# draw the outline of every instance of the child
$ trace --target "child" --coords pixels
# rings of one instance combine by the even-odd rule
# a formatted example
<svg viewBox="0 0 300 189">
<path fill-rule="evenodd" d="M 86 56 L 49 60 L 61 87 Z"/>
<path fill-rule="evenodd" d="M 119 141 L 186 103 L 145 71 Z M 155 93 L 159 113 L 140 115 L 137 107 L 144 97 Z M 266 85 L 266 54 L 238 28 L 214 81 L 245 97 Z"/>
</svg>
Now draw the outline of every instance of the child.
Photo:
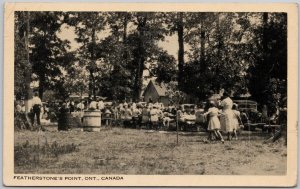
<svg viewBox="0 0 300 189">
<path fill-rule="evenodd" d="M 159 113 L 156 106 L 152 106 L 154 107 L 150 110 L 150 119 L 152 128 L 154 128 L 158 129 L 158 123 L 159 115 L 158 115 Z"/>
<path fill-rule="evenodd" d="M 234 103 L 232 108 L 233 112 L 233 135 L 236 141 L 237 140 L 238 140 L 237 134 L 237 130 L 238 130 L 240 126 L 239 126 L 240 124 L 239 123 L 241 122 L 240 113 L 237 109 L 238 108 L 237 104 Z"/>
<path fill-rule="evenodd" d="M 220 130 L 221 126 L 218 116 L 219 114 L 219 109 L 218 109 L 213 101 L 211 101 L 209 107 L 208 112 L 207 112 L 203 115 L 208 115 L 209 117 L 208 128 L 209 136 L 209 140 L 212 140 L 212 134 L 214 134 L 219 138 L 221 139 L 222 143 L 224 143 L 224 140 L 222 135 L 219 130 Z"/>
</svg>

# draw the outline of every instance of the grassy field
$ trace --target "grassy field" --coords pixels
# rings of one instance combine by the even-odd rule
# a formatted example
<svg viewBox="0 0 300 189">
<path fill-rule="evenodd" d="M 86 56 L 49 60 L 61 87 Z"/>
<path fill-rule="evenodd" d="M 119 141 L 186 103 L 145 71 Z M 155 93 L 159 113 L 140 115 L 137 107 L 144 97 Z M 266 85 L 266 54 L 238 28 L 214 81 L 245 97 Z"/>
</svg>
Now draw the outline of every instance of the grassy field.
<svg viewBox="0 0 300 189">
<path fill-rule="evenodd" d="M 264 144 L 265 136 L 243 133 L 238 141 L 226 141 L 224 145 L 218 141 L 206 142 L 206 133 L 180 133 L 179 138 L 179 145 L 176 144 L 176 132 L 154 132 L 143 130 L 116 128 L 104 128 L 99 132 L 82 132 L 78 129 L 67 132 L 57 132 L 55 127 L 49 127 L 47 132 L 19 131 L 15 133 L 15 173 L 71 174 L 171 174 L 240 175 L 281 175 L 286 173 L 287 150 L 282 142 Z"/>
</svg>

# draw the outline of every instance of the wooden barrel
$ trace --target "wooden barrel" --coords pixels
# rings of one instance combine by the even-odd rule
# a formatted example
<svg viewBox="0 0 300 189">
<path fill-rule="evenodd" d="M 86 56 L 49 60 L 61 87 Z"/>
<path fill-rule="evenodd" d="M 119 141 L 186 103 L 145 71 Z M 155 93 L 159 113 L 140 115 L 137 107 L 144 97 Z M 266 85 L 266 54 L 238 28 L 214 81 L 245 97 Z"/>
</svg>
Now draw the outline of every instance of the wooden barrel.
<svg viewBox="0 0 300 189">
<path fill-rule="evenodd" d="M 83 131 L 100 131 L 101 123 L 101 112 L 99 111 L 84 111 L 83 120 Z"/>
</svg>

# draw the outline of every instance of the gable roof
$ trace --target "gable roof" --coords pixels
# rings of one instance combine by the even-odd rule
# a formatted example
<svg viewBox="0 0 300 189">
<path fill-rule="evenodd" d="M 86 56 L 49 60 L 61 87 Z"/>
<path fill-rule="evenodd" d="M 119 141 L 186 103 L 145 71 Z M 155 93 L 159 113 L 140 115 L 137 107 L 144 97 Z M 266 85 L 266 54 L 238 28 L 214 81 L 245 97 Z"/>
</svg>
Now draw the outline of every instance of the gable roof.
<svg viewBox="0 0 300 189">
<path fill-rule="evenodd" d="M 144 91 L 143 95 L 144 95 L 146 91 L 152 83 L 152 85 L 153 85 L 159 96 L 166 96 L 167 92 L 167 89 L 165 85 L 163 84 L 160 85 L 152 80 L 150 80 L 145 90 Z"/>
</svg>

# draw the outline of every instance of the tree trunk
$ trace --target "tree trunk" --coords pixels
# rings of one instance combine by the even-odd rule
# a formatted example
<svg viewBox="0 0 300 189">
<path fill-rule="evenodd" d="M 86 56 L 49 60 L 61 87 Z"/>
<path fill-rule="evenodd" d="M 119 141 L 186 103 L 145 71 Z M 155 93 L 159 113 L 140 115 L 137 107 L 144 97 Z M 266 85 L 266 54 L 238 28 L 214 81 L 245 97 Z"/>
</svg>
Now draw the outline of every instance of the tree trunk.
<svg viewBox="0 0 300 189">
<path fill-rule="evenodd" d="M 201 44 L 200 49 L 200 69 L 205 70 L 205 32 L 206 32 L 204 24 L 204 13 L 200 15 L 200 46 Z"/>
<path fill-rule="evenodd" d="M 38 90 L 39 96 L 42 100 L 43 98 L 44 89 L 45 83 L 45 74 L 43 73 L 41 73 L 39 77 L 39 86 Z"/>
<path fill-rule="evenodd" d="M 217 44 L 218 42 L 217 49 L 217 62 L 215 70 L 215 77 L 219 77 L 220 75 L 220 65 L 222 64 L 222 60 L 221 51 L 223 47 L 223 41 L 222 41 L 223 39 L 221 35 L 222 35 L 220 29 L 220 18 L 219 20 L 220 13 L 217 13 L 216 17 L 217 21 L 216 22 L 217 26 L 216 24 L 217 36 L 218 36 L 217 39 Z M 218 83 L 215 83 L 215 92 L 218 93 L 221 87 L 220 84 L 220 82 L 216 82 Z"/>
<path fill-rule="evenodd" d="M 124 29 L 123 34 L 123 42 L 125 45 L 127 38 L 127 31 L 128 19 L 128 15 L 129 17 L 128 13 L 124 13 L 126 14 L 124 18 L 123 25 L 123 31 Z"/>
<path fill-rule="evenodd" d="M 24 70 L 25 82 L 25 92 L 26 90 L 25 99 L 25 112 L 27 113 L 29 112 L 31 107 L 29 107 L 29 101 L 32 97 L 32 90 L 30 86 L 31 81 L 32 67 L 30 62 L 29 51 L 29 37 L 30 25 L 29 27 L 30 20 L 29 22 L 30 17 L 30 13 L 29 12 L 25 12 L 27 13 L 25 17 L 24 15 L 26 26 L 25 36 L 24 39 L 25 39 L 26 55 L 27 64 L 25 67 L 27 68 Z M 25 16 L 25 13 L 24 14 Z"/>
<path fill-rule="evenodd" d="M 96 91 L 95 82 L 95 78 L 93 74 L 96 66 L 95 57 L 95 48 L 94 50 L 96 43 L 95 28 L 93 28 L 92 31 L 92 38 L 91 55 L 91 63 L 89 71 L 90 71 L 90 91 L 91 97 L 92 95 L 95 100 L 96 97 Z"/>
<path fill-rule="evenodd" d="M 263 47 L 264 52 L 267 52 L 268 46 L 267 32 L 268 18 L 268 14 L 269 13 L 265 12 L 263 14 L 263 37 L 262 41 Z M 268 53 L 264 53 L 264 58 L 266 58 L 267 54 Z"/>
<path fill-rule="evenodd" d="M 181 12 L 179 13 L 177 13 L 178 18 L 177 23 L 176 30 L 177 28 L 178 40 L 179 47 L 178 54 L 178 83 L 179 89 L 182 89 L 183 81 L 183 76 L 184 58 L 184 36 L 183 29 L 184 31 L 183 24 L 183 13 Z"/>
<path fill-rule="evenodd" d="M 138 19 L 139 21 L 137 29 L 139 34 L 139 40 L 137 52 L 136 57 L 137 69 L 135 77 L 134 89 L 133 94 L 133 99 L 138 101 L 141 93 L 143 81 L 143 74 L 145 58 L 145 47 L 143 42 L 145 37 L 144 35 L 146 25 L 147 17 L 145 14 L 142 19 Z"/>
</svg>

